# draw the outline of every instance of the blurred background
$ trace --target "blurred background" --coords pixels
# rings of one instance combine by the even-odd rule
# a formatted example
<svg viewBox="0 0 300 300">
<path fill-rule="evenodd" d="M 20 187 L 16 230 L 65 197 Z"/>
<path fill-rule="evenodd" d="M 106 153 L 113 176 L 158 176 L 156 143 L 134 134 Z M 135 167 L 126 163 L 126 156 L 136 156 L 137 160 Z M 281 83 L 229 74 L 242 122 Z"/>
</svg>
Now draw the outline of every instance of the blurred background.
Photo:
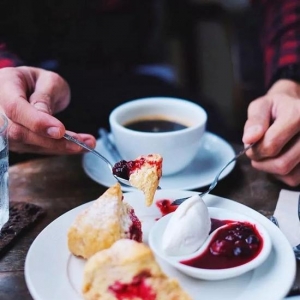
<svg viewBox="0 0 300 300">
<path fill-rule="evenodd" d="M 178 82 L 198 97 L 205 95 L 217 111 L 221 114 L 226 127 L 232 134 L 222 133 L 229 139 L 241 141 L 243 127 L 246 119 L 247 106 L 253 100 L 264 93 L 264 73 L 262 52 L 260 46 L 260 35 L 261 28 L 259 12 L 253 9 L 249 0 L 198 0 L 176 1 L 169 0 L 170 9 L 166 9 L 169 22 L 168 44 L 170 65 L 175 68 Z M 218 131 L 217 127 L 212 129 Z"/>
<path fill-rule="evenodd" d="M 1 19 L 0 38 L 6 42 L 12 52 L 18 55 L 25 65 L 31 65 L 48 69 L 59 73 L 69 82 L 72 93 L 72 101 L 70 107 L 58 116 L 70 130 L 90 133 L 97 135 L 97 129 L 101 126 L 108 127 L 108 114 L 118 104 L 135 98 L 154 96 L 172 96 L 186 98 L 203 105 L 209 113 L 208 129 L 230 141 L 241 142 L 242 132 L 249 102 L 264 93 L 264 76 L 259 37 L 260 27 L 259 13 L 252 8 L 249 0 L 92 0 L 88 1 L 62 0 L 2 0 L 0 5 Z"/>
</svg>

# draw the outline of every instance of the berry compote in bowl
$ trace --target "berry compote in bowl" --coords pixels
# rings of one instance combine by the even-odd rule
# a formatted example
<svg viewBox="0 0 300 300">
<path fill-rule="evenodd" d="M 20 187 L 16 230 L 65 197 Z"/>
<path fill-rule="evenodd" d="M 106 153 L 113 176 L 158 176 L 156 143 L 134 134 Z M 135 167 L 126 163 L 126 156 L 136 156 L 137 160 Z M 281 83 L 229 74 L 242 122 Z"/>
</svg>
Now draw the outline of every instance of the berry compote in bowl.
<svg viewBox="0 0 300 300">
<path fill-rule="evenodd" d="M 220 280 L 235 277 L 254 269 L 261 265 L 267 258 L 271 252 L 272 246 L 271 239 L 266 229 L 255 220 L 245 215 L 225 209 L 213 207 L 208 207 L 209 215 L 211 219 L 211 230 L 209 235 L 202 246 L 196 252 L 185 255 L 177 256 L 165 254 L 162 245 L 163 234 L 170 219 L 173 213 L 167 215 L 158 220 L 152 228 L 149 235 L 149 245 L 156 255 L 177 269 L 189 276 L 200 279 L 211 280 Z"/>
</svg>

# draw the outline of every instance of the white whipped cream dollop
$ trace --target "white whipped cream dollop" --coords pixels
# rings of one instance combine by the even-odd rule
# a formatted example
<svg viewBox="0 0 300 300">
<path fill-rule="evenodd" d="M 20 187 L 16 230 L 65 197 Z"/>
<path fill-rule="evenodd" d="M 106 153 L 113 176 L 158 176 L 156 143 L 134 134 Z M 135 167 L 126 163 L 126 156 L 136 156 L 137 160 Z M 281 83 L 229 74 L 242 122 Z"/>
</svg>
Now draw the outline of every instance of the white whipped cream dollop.
<svg viewBox="0 0 300 300">
<path fill-rule="evenodd" d="M 207 206 L 199 195 L 195 195 L 182 203 L 173 214 L 169 221 L 163 234 L 162 247 L 166 254 L 174 256 L 190 254 L 198 250 L 203 244 L 207 238 L 211 229 L 211 221 Z"/>
</svg>

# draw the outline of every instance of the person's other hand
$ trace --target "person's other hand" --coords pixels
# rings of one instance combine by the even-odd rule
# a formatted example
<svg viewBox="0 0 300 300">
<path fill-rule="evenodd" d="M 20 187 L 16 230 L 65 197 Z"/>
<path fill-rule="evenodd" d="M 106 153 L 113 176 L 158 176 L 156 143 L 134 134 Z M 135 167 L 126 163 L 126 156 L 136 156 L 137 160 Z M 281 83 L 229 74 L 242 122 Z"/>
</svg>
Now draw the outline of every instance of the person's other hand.
<svg viewBox="0 0 300 300">
<path fill-rule="evenodd" d="M 6 68 L 0 69 L 0 111 L 4 112 L 9 119 L 8 132 L 10 150 L 22 153 L 57 154 L 65 154 L 80 153 L 85 151 L 79 146 L 62 138 L 66 130 L 63 124 L 52 115 L 66 108 L 70 101 L 70 90 L 68 85 L 64 79 L 55 73 L 41 69 L 29 67 L 18 67 L 14 68 Z M 78 134 L 67 132 L 81 141 L 87 143 L 90 147 L 94 148 L 96 142 L 94 137 L 88 134 Z"/>
<path fill-rule="evenodd" d="M 278 80 L 270 89 L 266 95 L 251 102 L 248 108 L 248 119 L 245 124 L 244 130 L 243 141 L 246 145 L 251 143 L 258 142 L 252 149 L 247 151 L 247 155 L 251 160 L 253 168 L 272 174 L 278 179 L 291 186 L 296 186 L 300 184 L 300 90 L 300 85 L 290 80 Z"/>
</svg>

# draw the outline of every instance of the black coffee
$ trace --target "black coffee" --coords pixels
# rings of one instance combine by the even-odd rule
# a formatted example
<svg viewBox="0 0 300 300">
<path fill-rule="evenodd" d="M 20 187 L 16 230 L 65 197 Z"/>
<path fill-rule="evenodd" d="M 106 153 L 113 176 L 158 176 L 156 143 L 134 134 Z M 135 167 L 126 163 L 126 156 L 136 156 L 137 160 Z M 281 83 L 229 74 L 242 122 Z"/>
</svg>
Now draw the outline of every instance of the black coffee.
<svg viewBox="0 0 300 300">
<path fill-rule="evenodd" d="M 174 121 L 166 120 L 162 120 L 157 119 L 153 120 L 138 120 L 125 124 L 125 127 L 132 130 L 146 132 L 165 132 L 181 130 L 186 128 L 188 127 L 184 125 Z"/>
</svg>

